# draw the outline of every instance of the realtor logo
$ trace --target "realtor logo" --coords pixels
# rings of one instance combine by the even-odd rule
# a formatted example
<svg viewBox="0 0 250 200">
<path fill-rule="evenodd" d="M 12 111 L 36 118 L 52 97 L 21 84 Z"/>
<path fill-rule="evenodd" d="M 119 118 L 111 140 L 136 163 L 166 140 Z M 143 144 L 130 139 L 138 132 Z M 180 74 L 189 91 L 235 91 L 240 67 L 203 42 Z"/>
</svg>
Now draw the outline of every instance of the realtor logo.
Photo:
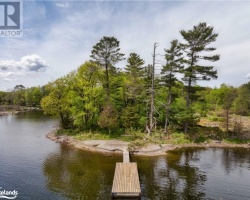
<svg viewBox="0 0 250 200">
<path fill-rule="evenodd" d="M 0 189 L 0 199 L 16 199 L 18 194 L 18 190 L 17 192 L 16 190 L 10 191 L 4 189 L 4 191 L 1 186 Z"/>
<path fill-rule="evenodd" d="M 0 0 L 0 37 L 18 37 L 22 36 L 22 17 L 22 6 L 21 8 L 22 5 L 20 1 L 2 1 Z"/>
</svg>

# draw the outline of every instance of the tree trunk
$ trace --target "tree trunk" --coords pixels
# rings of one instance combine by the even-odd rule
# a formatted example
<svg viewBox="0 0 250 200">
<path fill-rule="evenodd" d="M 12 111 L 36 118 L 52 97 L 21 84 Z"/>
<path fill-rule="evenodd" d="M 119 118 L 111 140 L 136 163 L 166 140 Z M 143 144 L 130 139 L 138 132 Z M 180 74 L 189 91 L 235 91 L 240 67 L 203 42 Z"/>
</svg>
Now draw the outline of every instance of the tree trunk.
<svg viewBox="0 0 250 200">
<path fill-rule="evenodd" d="M 67 128 L 65 122 L 63 114 L 60 112 L 61 123 L 63 128 L 66 129 Z"/>
<path fill-rule="evenodd" d="M 191 77 L 190 75 L 189 80 L 187 91 L 186 107 L 187 110 L 190 104 L 190 95 L 191 81 Z M 189 124 L 187 120 L 185 123 L 184 131 L 186 135 L 188 132 L 188 126 Z"/>
<path fill-rule="evenodd" d="M 229 132 L 229 111 L 230 110 L 226 109 L 226 129 L 227 135 Z"/>
<path fill-rule="evenodd" d="M 166 117 L 164 129 L 164 133 L 166 134 L 170 133 L 168 131 L 168 126 L 167 128 L 168 124 L 168 120 L 169 116 L 170 106 L 172 99 L 171 88 L 170 86 L 169 97 L 167 100 L 168 101 L 166 109 Z"/>
<path fill-rule="evenodd" d="M 105 65 L 106 79 L 106 83 L 107 95 L 109 98 L 110 93 L 109 86 L 109 77 L 108 68 L 108 64 L 106 61 Z"/>
<path fill-rule="evenodd" d="M 153 62 L 151 76 L 151 95 L 150 106 L 149 121 L 149 128 L 150 132 L 152 131 L 154 122 L 153 122 L 154 106 L 154 99 L 155 95 L 154 86 L 154 79 L 155 63 L 155 52 L 157 45 L 157 43 L 154 44 L 153 57 Z"/>
</svg>

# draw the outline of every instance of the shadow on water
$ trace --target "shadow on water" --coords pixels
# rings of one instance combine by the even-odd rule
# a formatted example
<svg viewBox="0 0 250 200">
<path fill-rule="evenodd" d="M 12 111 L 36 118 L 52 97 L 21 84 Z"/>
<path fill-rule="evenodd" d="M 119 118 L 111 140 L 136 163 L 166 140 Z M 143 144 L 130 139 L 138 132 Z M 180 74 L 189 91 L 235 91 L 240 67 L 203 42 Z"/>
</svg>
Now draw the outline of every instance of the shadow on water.
<svg viewBox="0 0 250 200">
<path fill-rule="evenodd" d="M 59 153 L 52 154 L 45 159 L 43 166 L 43 174 L 47 179 L 46 188 L 55 192 L 59 192 L 59 193 L 67 198 L 72 199 L 111 199 L 111 190 L 113 178 L 115 167 L 115 162 L 121 162 L 122 158 L 119 156 L 107 154 L 107 155 L 97 153 L 93 153 L 74 149 L 69 147 L 65 145 L 61 145 L 61 148 Z"/>
</svg>

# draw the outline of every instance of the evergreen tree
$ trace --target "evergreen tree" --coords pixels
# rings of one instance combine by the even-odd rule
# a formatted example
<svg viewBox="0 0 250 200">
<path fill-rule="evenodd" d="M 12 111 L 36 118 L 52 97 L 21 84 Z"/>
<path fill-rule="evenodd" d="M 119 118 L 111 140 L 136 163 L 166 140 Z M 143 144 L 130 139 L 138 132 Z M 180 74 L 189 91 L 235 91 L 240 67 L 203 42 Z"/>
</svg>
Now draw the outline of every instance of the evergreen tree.
<svg viewBox="0 0 250 200">
<path fill-rule="evenodd" d="M 139 110 L 137 105 L 130 105 L 126 107 L 121 114 L 122 125 L 126 128 L 137 128 L 139 124 L 140 116 L 140 110 Z"/>
<path fill-rule="evenodd" d="M 213 27 L 209 26 L 205 22 L 197 24 L 199 25 L 193 27 L 193 29 L 188 31 L 182 30 L 180 32 L 186 42 L 181 44 L 182 49 L 185 54 L 186 59 L 184 60 L 186 67 L 184 70 L 184 77 L 183 79 L 186 84 L 187 89 L 186 106 L 188 108 L 191 102 L 191 92 L 195 92 L 192 87 L 196 82 L 200 80 L 204 80 L 208 81 L 212 78 L 217 79 L 217 71 L 213 69 L 215 67 L 211 66 L 200 65 L 199 60 L 205 60 L 213 62 L 219 60 L 220 56 L 218 55 L 209 55 L 207 56 L 202 53 L 205 52 L 210 52 L 216 50 L 216 49 L 212 47 L 208 47 L 208 45 L 216 40 L 218 34 L 213 33 Z M 185 134 L 188 130 L 188 120 L 185 125 Z"/>
<path fill-rule="evenodd" d="M 109 73 L 110 70 L 115 69 L 114 66 L 116 64 L 120 61 L 124 60 L 125 59 L 124 56 L 125 54 L 120 53 L 119 42 L 115 37 L 108 37 L 104 36 L 93 48 L 90 56 L 93 60 L 95 62 L 99 64 L 105 68 L 105 74 L 107 95 L 109 96 L 110 92 L 110 88 Z"/>
<path fill-rule="evenodd" d="M 165 58 L 167 62 L 165 66 L 163 66 L 161 73 L 163 75 L 161 78 L 162 83 L 168 88 L 168 95 L 166 101 L 166 115 L 165 120 L 164 133 L 168 133 L 167 124 L 168 126 L 169 115 L 169 111 L 170 107 L 173 97 L 172 92 L 172 88 L 177 80 L 177 79 L 175 76 L 176 73 L 180 72 L 181 69 L 183 69 L 183 66 L 181 66 L 182 54 L 180 47 L 178 43 L 178 40 L 174 40 L 171 42 L 171 46 L 170 49 L 165 49 L 166 55 L 165 53 Z"/>
<path fill-rule="evenodd" d="M 142 77 L 144 73 L 144 66 L 143 68 L 144 63 L 145 63 L 143 59 L 141 59 L 139 55 L 135 53 L 131 53 L 128 59 L 127 60 L 127 64 L 125 68 L 126 73 L 130 74 L 134 79 L 139 78 L 137 77 Z"/>
<path fill-rule="evenodd" d="M 144 66 L 143 68 L 144 63 L 145 63 L 143 59 L 141 59 L 139 55 L 135 53 L 131 53 L 129 58 L 127 60 L 127 64 L 125 68 L 125 71 L 127 75 L 126 90 L 126 95 L 131 104 L 135 104 L 137 99 L 141 97 L 141 94 L 143 90 L 143 82 Z"/>
</svg>

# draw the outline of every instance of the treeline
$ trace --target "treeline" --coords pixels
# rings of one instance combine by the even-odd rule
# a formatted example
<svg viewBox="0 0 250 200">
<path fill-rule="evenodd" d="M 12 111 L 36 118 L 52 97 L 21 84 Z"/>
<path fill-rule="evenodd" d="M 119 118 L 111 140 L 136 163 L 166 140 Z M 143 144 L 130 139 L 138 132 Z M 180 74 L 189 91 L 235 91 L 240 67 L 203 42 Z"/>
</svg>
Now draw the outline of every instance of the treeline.
<svg viewBox="0 0 250 200">
<path fill-rule="evenodd" d="M 13 90 L 8 92 L 0 91 L 0 105 L 5 106 L 13 105 L 18 106 L 19 106 L 40 107 L 40 103 L 42 98 L 47 95 L 48 95 L 48 91 L 46 91 L 44 85 L 43 87 L 37 86 L 35 87 L 25 88 L 25 86 L 21 85 L 16 85 Z"/>
<path fill-rule="evenodd" d="M 201 23 L 189 30 L 179 31 L 185 42 L 181 43 L 177 40 L 171 41 L 169 47 L 165 49 L 165 54 L 160 74 L 155 72 L 159 62 L 157 55 L 157 44 L 154 44 L 152 55 L 152 63 L 147 65 L 140 55 L 134 52 L 126 58 L 119 46 L 119 41 L 113 37 L 103 37 L 92 49 L 89 62 L 88 60 L 76 70 L 63 77 L 49 83 L 42 87 L 25 88 L 19 85 L 11 92 L 0 92 L 0 104 L 28 105 L 32 106 L 41 104 L 45 113 L 60 117 L 61 126 L 65 129 L 73 129 L 81 131 L 92 130 L 104 130 L 108 132 L 130 130 L 139 130 L 148 134 L 157 131 L 168 134 L 173 130 L 182 130 L 187 133 L 197 126 L 199 119 L 214 111 L 222 111 L 228 132 L 229 114 L 250 115 L 250 82 L 237 88 L 224 84 L 217 88 L 202 87 L 198 85 L 198 81 L 209 81 L 217 78 L 217 72 L 211 64 L 219 59 L 219 55 L 213 54 L 215 48 L 210 46 L 216 39 L 218 34 L 214 33 L 213 27 L 209 26 L 205 23 Z M 117 63 L 126 59 L 126 64 L 122 70 L 116 67 Z"/>
<path fill-rule="evenodd" d="M 205 23 L 201 23 L 187 31 L 183 30 L 179 32 L 183 36 L 184 43 L 180 43 L 176 40 L 171 41 L 169 49 L 165 49 L 165 64 L 162 66 L 160 75 L 155 73 L 155 69 L 157 65 L 157 44 L 154 45 L 152 64 L 146 65 L 144 60 L 136 53 L 131 53 L 126 60 L 126 65 L 123 70 L 116 68 L 116 64 L 125 59 L 124 54 L 120 52 L 119 41 L 113 37 L 103 37 L 93 48 L 90 55 L 91 60 L 86 62 L 76 70 L 66 76 L 49 83 L 45 87 L 49 94 L 41 100 L 41 106 L 47 114 L 56 115 L 60 117 L 63 128 L 68 128 L 82 130 L 89 130 L 104 129 L 110 132 L 113 130 L 130 130 L 134 129 L 144 131 L 149 134 L 157 130 L 167 133 L 172 129 L 182 129 L 186 134 L 190 128 L 197 126 L 199 119 L 210 111 L 220 109 L 225 110 L 228 114 L 233 111 L 238 114 L 245 115 L 249 115 L 250 105 L 249 99 L 250 91 L 250 83 L 244 85 L 238 88 L 231 87 L 224 84 L 219 89 L 204 88 L 198 85 L 197 81 L 208 81 L 213 78 L 217 79 L 217 72 L 212 65 L 204 65 L 219 60 L 219 55 L 211 54 L 215 49 L 209 45 L 215 41 L 218 35 L 213 32 L 213 27 L 209 26 Z"/>
</svg>

